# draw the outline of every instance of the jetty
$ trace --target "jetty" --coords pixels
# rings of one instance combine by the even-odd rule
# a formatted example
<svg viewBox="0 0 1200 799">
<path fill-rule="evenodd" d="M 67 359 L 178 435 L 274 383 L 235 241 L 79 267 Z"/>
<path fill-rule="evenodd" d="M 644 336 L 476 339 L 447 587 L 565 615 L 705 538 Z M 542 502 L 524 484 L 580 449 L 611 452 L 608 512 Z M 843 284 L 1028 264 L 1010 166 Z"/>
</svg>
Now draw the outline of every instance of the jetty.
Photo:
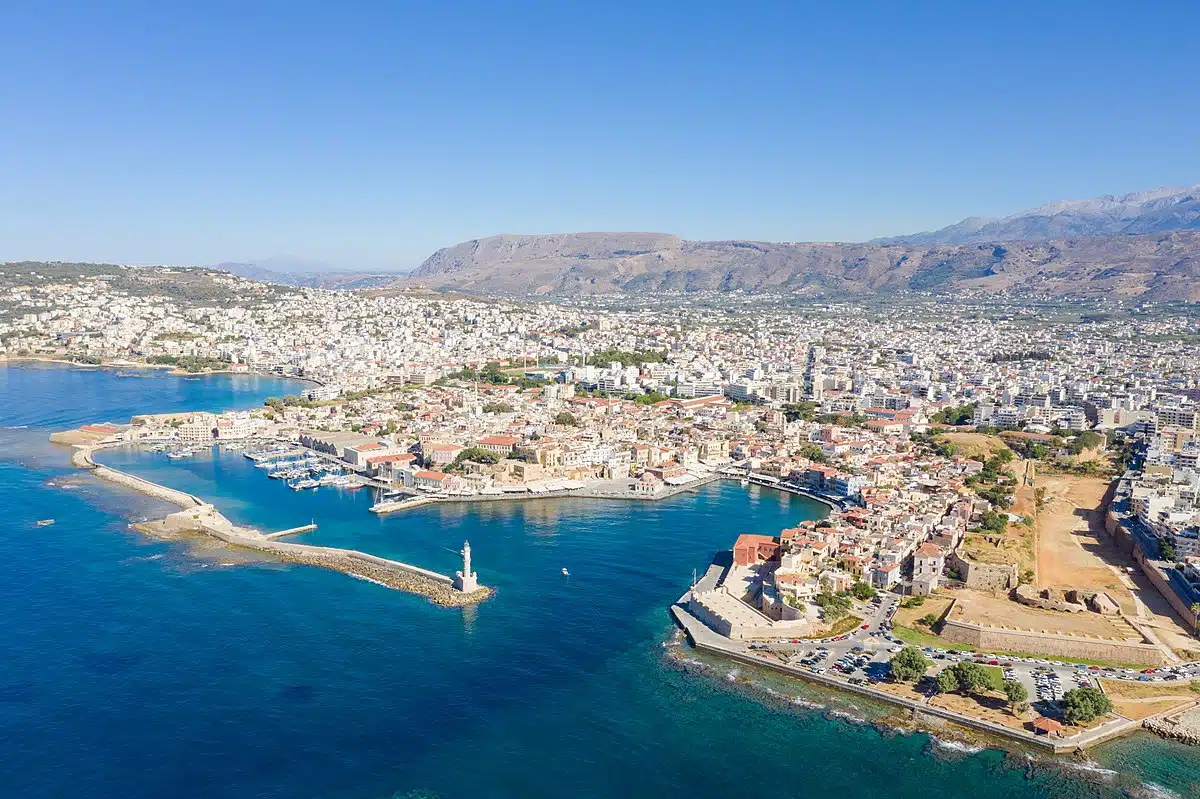
<svg viewBox="0 0 1200 799">
<path fill-rule="evenodd" d="M 265 534 L 265 538 L 273 540 L 289 536 L 312 531 L 317 529 L 317 526 L 314 522 L 309 524 L 290 528 L 272 533 Z"/>
<path fill-rule="evenodd" d="M 77 447 L 72 459 L 73 465 L 91 470 L 94 475 L 178 506 L 180 510 L 158 520 L 138 523 L 131 527 L 152 535 L 199 534 L 218 540 L 231 547 L 264 553 L 280 561 L 310 565 L 336 571 L 386 587 L 423 596 L 435 604 L 446 607 L 471 605 L 486 600 L 494 594 L 494 589 L 479 585 L 471 569 L 469 544 L 463 550 L 464 569 L 454 577 L 417 566 L 355 550 L 284 542 L 276 539 L 317 528 L 315 523 L 268 534 L 233 524 L 212 505 L 197 497 L 95 462 L 93 453 L 102 449 L 119 446 L 121 442 L 101 442 Z"/>
</svg>

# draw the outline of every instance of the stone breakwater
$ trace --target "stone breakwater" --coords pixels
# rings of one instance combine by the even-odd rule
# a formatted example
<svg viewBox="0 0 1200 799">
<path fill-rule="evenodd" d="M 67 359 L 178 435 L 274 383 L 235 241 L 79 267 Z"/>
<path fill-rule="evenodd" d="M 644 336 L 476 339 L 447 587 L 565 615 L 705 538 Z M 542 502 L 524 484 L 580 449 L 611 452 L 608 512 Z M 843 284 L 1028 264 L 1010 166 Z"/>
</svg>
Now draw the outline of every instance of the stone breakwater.
<svg viewBox="0 0 1200 799">
<path fill-rule="evenodd" d="M 1182 712 L 1163 717 L 1150 718 L 1143 722 L 1143 727 L 1147 730 L 1165 738 L 1174 739 L 1193 746 L 1200 746 L 1200 707 L 1193 707 Z"/>
<path fill-rule="evenodd" d="M 446 607 L 466 606 L 486 600 L 494 594 L 494 588 L 483 587 L 468 593 L 456 590 L 450 577 L 419 567 L 354 550 L 298 544 L 274 540 L 256 530 L 235 526 L 211 505 L 194 496 L 97 463 L 92 459 L 92 452 L 113 444 L 93 444 L 77 448 L 71 462 L 79 468 L 89 468 L 96 476 L 179 506 L 180 510 L 160 520 L 136 524 L 134 528 L 152 535 L 201 534 L 220 541 L 231 547 L 264 553 L 280 561 L 309 565 L 336 571 L 390 588 L 426 597 L 435 604 Z"/>
</svg>

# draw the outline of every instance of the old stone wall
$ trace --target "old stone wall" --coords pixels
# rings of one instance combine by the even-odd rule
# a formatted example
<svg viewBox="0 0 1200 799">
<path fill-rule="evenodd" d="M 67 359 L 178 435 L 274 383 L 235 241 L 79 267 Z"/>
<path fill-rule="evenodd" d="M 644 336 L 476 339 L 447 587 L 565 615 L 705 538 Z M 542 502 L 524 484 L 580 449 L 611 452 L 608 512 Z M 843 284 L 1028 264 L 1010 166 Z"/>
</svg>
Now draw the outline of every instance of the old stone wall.
<svg viewBox="0 0 1200 799">
<path fill-rule="evenodd" d="M 947 564 L 958 572 L 966 587 L 984 591 L 1009 591 L 1018 585 L 1018 571 L 1015 564 L 983 564 L 962 557 L 956 550 L 947 557 Z"/>
<path fill-rule="evenodd" d="M 956 620 L 946 620 L 941 629 L 941 636 L 950 642 L 966 644 L 986 652 L 1016 652 L 1134 664 L 1163 665 L 1164 659 L 1162 651 L 1153 644 L 1101 639 L 1075 635 L 1046 633 L 985 626 Z"/>
</svg>

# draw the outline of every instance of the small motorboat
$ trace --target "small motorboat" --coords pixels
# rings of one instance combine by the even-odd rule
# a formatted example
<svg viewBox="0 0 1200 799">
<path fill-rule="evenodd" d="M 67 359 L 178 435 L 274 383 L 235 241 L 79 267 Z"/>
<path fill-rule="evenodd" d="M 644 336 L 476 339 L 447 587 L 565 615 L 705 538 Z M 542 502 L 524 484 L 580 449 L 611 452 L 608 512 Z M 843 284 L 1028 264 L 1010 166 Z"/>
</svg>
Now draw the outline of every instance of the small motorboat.
<svg viewBox="0 0 1200 799">
<path fill-rule="evenodd" d="M 44 527 L 49 526 L 55 524 L 55 519 L 43 519 L 36 522 L 36 527 Z"/>
<path fill-rule="evenodd" d="M 561 569 L 562 574 L 565 576 L 569 576 L 569 572 L 565 567 Z"/>
</svg>

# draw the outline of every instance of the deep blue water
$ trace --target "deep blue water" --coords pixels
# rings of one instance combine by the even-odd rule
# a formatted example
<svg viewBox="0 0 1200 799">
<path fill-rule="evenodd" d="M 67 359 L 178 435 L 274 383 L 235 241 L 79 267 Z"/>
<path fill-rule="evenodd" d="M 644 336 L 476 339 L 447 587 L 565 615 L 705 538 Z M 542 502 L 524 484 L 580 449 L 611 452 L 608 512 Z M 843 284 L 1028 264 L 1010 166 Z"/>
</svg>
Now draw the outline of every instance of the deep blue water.
<svg viewBox="0 0 1200 799">
<path fill-rule="evenodd" d="M 428 508 L 380 519 L 366 512 L 368 491 L 291 492 L 236 454 L 170 462 L 163 456 L 122 450 L 101 459 L 212 500 L 234 521 L 273 530 L 316 520 L 319 530 L 296 540 L 347 545 L 450 572 L 463 538 L 470 538 L 481 580 L 498 588 L 496 598 L 475 608 L 445 610 L 414 597 L 311 567 L 241 562 L 225 553 L 192 553 L 182 544 L 151 541 L 127 529 L 128 521 L 170 509 L 68 468 L 66 450 L 45 444 L 47 432 L 89 421 L 125 420 L 135 412 L 256 406 L 266 395 L 295 391 L 280 380 L 237 376 L 120 378 L 109 372 L 35 366 L 0 368 L 0 501 L 6 512 L 0 536 L 0 797 L 181 797 L 732 797 L 736 796 L 1020 799 L 1126 796 L 1146 779 L 1183 796 L 1200 796 L 1200 760 L 1195 751 L 1146 738 L 1120 742 L 1097 752 L 1098 763 L 1121 772 L 1095 779 L 1071 768 L 1037 767 L 995 751 L 946 758 L 924 735 L 891 736 L 814 711 L 783 706 L 717 676 L 686 672 L 664 660 L 661 642 L 671 634 L 665 607 L 685 589 L 694 569 L 741 531 L 771 532 L 821 512 L 804 499 L 722 483 L 658 504 L 557 500 Z M 37 529 L 33 521 L 49 516 L 57 524 Z"/>
</svg>

